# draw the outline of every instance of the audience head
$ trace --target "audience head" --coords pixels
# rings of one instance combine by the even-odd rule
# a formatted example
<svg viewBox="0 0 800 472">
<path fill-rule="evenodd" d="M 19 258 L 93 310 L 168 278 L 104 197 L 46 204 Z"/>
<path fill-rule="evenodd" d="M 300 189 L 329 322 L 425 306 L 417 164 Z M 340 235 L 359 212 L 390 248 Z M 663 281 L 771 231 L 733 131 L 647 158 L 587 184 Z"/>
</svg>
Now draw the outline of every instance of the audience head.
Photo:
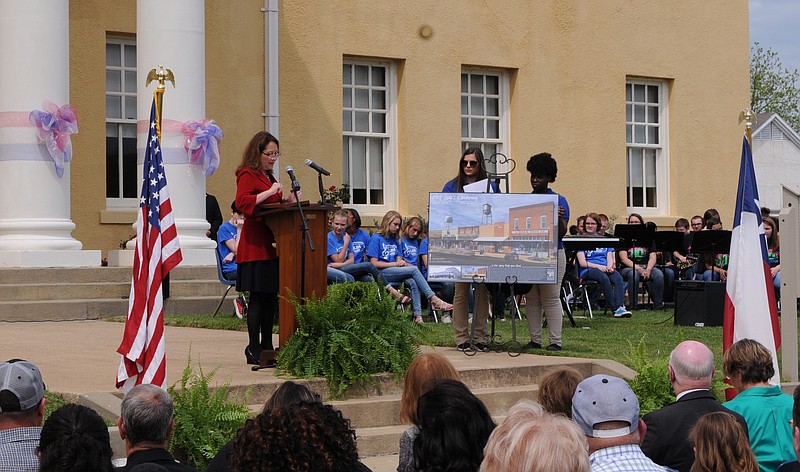
<svg viewBox="0 0 800 472">
<path fill-rule="evenodd" d="M 21 427 L 40 426 L 44 415 L 44 396 L 45 388 L 40 371 L 36 365 L 20 359 L 13 359 L 0 364 L 0 430 Z"/>
<path fill-rule="evenodd" d="M 402 394 L 400 402 L 400 418 L 404 423 L 418 425 L 419 421 L 417 413 L 418 400 L 435 381 L 444 379 L 461 380 L 460 374 L 446 357 L 439 353 L 431 352 L 418 355 L 412 362 L 405 374 Z"/>
<path fill-rule="evenodd" d="M 751 339 L 742 339 L 730 346 L 723 356 L 723 373 L 730 378 L 734 387 L 739 392 L 756 385 L 768 383 L 775 373 L 772 356 L 769 350 L 759 342 Z"/>
<path fill-rule="evenodd" d="M 534 193 L 543 193 L 547 191 L 548 185 L 556 180 L 557 172 L 557 163 L 550 153 L 545 152 L 534 155 L 527 161 L 527 170 L 530 174 L 530 181 L 531 187 Z"/>
<path fill-rule="evenodd" d="M 417 470 L 434 470 L 473 471 L 478 469 L 483 459 L 483 450 L 490 435 L 495 426 L 485 406 L 463 383 L 453 380 L 439 380 L 418 401 L 419 432 L 413 444 L 413 455 Z"/>
<path fill-rule="evenodd" d="M 69 472 L 76 471 L 99 472 L 112 472 L 114 468 L 112 462 L 112 451 L 108 429 L 102 418 L 92 409 L 76 404 L 67 404 L 53 412 L 44 423 L 41 432 L 38 450 L 40 455 L 40 472 Z"/>
<path fill-rule="evenodd" d="M 554 370 L 545 375 L 542 379 L 539 384 L 538 400 L 546 411 L 555 414 L 562 414 L 568 418 L 572 418 L 572 398 L 576 390 L 578 384 L 583 380 L 583 376 L 575 369 L 570 367 L 563 367 Z"/>
<path fill-rule="evenodd" d="M 257 472 L 268 470 L 303 472 L 335 471 L 356 470 L 358 459 L 355 431 L 350 427 L 350 422 L 342 416 L 341 412 L 328 405 L 319 402 L 294 404 L 267 411 L 246 422 L 244 427 L 239 430 L 234 440 L 231 460 L 234 470 L 245 472 Z"/>
<path fill-rule="evenodd" d="M 270 143 L 274 143 L 275 150 L 279 150 L 279 142 L 277 138 L 268 132 L 264 131 L 260 131 L 253 136 L 245 148 L 240 164 L 237 168 L 237 172 L 244 168 L 248 168 L 252 170 L 258 171 L 262 170 L 262 154 L 266 149 Z"/>
<path fill-rule="evenodd" d="M 630 224 L 645 224 L 645 220 L 644 219 L 640 214 L 636 213 L 631 213 L 628 218 L 627 223 Z"/>
<path fill-rule="evenodd" d="M 574 236 L 579 234 L 579 230 L 577 225 L 570 225 L 568 229 L 568 231 L 569 235 Z"/>
<path fill-rule="evenodd" d="M 760 210 L 762 217 L 770 217 L 771 215 L 771 210 L 770 208 L 765 206 L 766 207 L 761 207 Z"/>
<path fill-rule="evenodd" d="M 349 213 L 348 220 L 348 232 L 356 233 L 356 230 L 360 229 L 362 224 L 360 215 L 357 209 L 349 208 L 344 210 Z"/>
<path fill-rule="evenodd" d="M 236 206 L 235 201 L 235 200 L 231 202 L 230 208 L 232 213 L 235 214 L 241 215 L 241 213 Z"/>
<path fill-rule="evenodd" d="M 572 412 L 573 420 L 588 438 L 590 453 L 598 449 L 615 445 L 638 443 L 639 407 L 638 399 L 628 384 L 622 379 L 607 374 L 599 374 L 590 377 L 579 383 L 573 397 Z"/>
<path fill-rule="evenodd" d="M 173 417 L 174 410 L 172 398 L 165 390 L 157 386 L 149 384 L 141 384 L 134 387 L 124 396 L 121 406 L 121 415 L 118 421 L 120 435 L 130 447 L 147 448 L 158 448 L 166 446 L 174 426 Z"/>
<path fill-rule="evenodd" d="M 463 151 L 459 163 L 459 171 L 457 179 L 458 192 L 462 192 L 465 184 L 482 180 L 488 178 L 484 166 L 484 155 L 482 151 L 479 147 L 469 147 Z"/>
<path fill-rule="evenodd" d="M 609 219 L 607 215 L 601 213 L 599 216 L 598 234 L 604 235 L 608 230 L 609 226 Z"/>
<path fill-rule="evenodd" d="M 415 216 L 408 219 L 405 224 L 403 230 L 403 236 L 410 240 L 415 240 L 419 239 L 422 233 L 423 229 L 423 223 L 420 217 Z"/>
<path fill-rule="evenodd" d="M 584 234 L 592 235 L 598 233 L 601 223 L 601 218 L 597 213 L 591 212 L 585 215 L 584 222 Z"/>
<path fill-rule="evenodd" d="M 690 228 L 690 224 L 688 220 L 685 218 L 680 218 L 675 221 L 674 227 L 675 231 L 685 232 L 689 232 Z"/>
<path fill-rule="evenodd" d="M 774 219 L 770 217 L 762 217 L 767 245 L 768 249 L 774 249 L 780 247 L 777 225 Z"/>
<path fill-rule="evenodd" d="M 723 227 L 720 218 L 717 216 L 712 216 L 705 220 L 705 225 L 704 229 L 709 230 L 721 230 Z"/>
<path fill-rule="evenodd" d="M 671 352 L 669 359 L 669 374 L 671 383 L 677 394 L 689 389 L 710 389 L 713 376 L 715 372 L 713 352 L 705 345 L 697 341 L 689 340 L 681 343 Z"/>
<path fill-rule="evenodd" d="M 391 209 L 385 214 L 377 231 L 377 233 L 385 238 L 399 239 L 400 228 L 402 224 L 402 217 L 400 213 Z"/>
<path fill-rule="evenodd" d="M 707 222 L 709 218 L 714 217 L 720 218 L 720 214 L 717 210 L 713 208 L 709 208 L 709 209 L 705 211 L 703 217 L 704 224 Z"/>
<path fill-rule="evenodd" d="M 506 419 L 492 432 L 484 450 L 485 456 L 479 472 L 590 472 L 588 446 L 585 437 L 575 423 L 563 416 L 550 413 L 544 410 L 542 406 L 530 400 L 521 400 L 509 409 Z"/>
<path fill-rule="evenodd" d="M 582 215 L 577 218 L 577 224 L 578 234 L 584 234 L 586 233 L 584 224 L 585 222 L 586 215 Z"/>
<path fill-rule="evenodd" d="M 699 215 L 696 215 L 691 218 L 691 230 L 694 231 L 699 231 L 703 229 L 704 227 L 704 222 L 703 217 Z"/>
<path fill-rule="evenodd" d="M 713 412 L 704 415 L 699 419 L 689 434 L 689 438 L 695 449 L 695 459 L 691 472 L 735 471 L 740 472 L 756 472 L 760 470 L 746 434 L 734 416 L 726 412 Z"/>
<path fill-rule="evenodd" d="M 275 409 L 290 405 L 301 403 L 312 403 L 321 401 L 320 396 L 306 386 L 292 381 L 286 381 L 277 388 L 267 401 L 262 409 L 262 413 Z"/>
</svg>

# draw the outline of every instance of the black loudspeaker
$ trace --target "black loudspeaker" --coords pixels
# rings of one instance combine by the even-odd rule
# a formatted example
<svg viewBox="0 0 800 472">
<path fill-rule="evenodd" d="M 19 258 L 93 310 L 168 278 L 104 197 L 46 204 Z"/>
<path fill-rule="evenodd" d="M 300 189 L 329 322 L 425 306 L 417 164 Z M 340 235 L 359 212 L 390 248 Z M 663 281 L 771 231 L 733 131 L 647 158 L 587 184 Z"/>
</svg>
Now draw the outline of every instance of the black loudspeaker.
<svg viewBox="0 0 800 472">
<path fill-rule="evenodd" d="M 676 293 L 674 319 L 674 325 L 699 327 L 708 326 L 722 326 L 723 322 L 724 299 L 725 295 L 725 282 L 687 281 L 676 281 Z"/>
</svg>

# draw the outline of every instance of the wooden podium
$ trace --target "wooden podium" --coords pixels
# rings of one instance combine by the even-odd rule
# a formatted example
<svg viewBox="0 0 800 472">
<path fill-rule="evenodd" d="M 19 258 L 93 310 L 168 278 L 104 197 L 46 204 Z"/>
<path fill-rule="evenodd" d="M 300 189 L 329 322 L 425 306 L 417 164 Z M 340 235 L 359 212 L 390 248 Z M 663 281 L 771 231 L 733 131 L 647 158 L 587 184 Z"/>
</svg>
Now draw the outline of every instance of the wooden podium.
<svg viewBox="0 0 800 472">
<path fill-rule="evenodd" d="M 294 307 L 290 301 L 292 294 L 299 300 L 303 298 L 322 298 L 327 292 L 327 234 L 328 230 L 327 217 L 329 211 L 340 209 L 334 205 L 311 204 L 302 201 L 302 211 L 307 220 L 310 237 L 316 251 L 311 251 L 307 240 L 305 244 L 305 267 L 303 267 L 303 253 L 304 247 L 301 214 L 297 204 L 270 204 L 260 205 L 261 210 L 256 215 L 263 218 L 274 234 L 279 261 L 279 279 L 281 288 L 279 294 L 279 346 L 283 347 L 298 327 Z"/>
</svg>

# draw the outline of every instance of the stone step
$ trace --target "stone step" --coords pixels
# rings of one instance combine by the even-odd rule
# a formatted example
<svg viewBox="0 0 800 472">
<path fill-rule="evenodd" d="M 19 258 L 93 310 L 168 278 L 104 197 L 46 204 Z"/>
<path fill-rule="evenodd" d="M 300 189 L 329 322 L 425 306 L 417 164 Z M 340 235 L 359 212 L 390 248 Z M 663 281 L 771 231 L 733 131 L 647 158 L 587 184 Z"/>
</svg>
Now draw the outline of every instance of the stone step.
<svg viewBox="0 0 800 472">
<path fill-rule="evenodd" d="M 130 292 L 130 275 L 127 281 L 100 282 L 75 282 L 69 281 L 45 283 L 21 283 L 0 285 L 3 301 L 33 301 L 56 300 L 95 299 L 128 299 Z M 222 284 L 216 279 L 210 280 L 203 279 L 199 280 L 170 280 L 170 295 L 177 298 L 190 296 L 215 297 L 221 297 L 227 286 Z"/>
<path fill-rule="evenodd" d="M 361 462 L 374 472 L 396 472 L 399 461 L 399 454 L 395 453 L 396 454 L 391 454 L 378 456 L 366 457 L 359 455 Z"/>
<path fill-rule="evenodd" d="M 119 282 L 131 281 L 132 267 L 97 267 L 93 268 L 0 268 L 0 285 L 25 283 L 36 284 L 46 284 L 67 281 L 74 283 Z M 179 266 L 170 272 L 170 280 L 191 280 L 195 279 L 218 280 L 216 266 L 183 267 Z"/>
<path fill-rule="evenodd" d="M 11 301 L 0 301 L 0 321 L 59 321 L 97 319 L 112 316 L 126 316 L 128 308 L 128 300 L 119 298 L 110 299 L 106 298 L 88 299 L 84 298 L 69 300 Z M 212 296 L 171 297 L 165 304 L 165 314 L 203 314 L 211 316 L 224 291 L 218 295 Z M 233 314 L 232 297 L 229 293 L 228 298 L 221 308 L 219 316 L 229 316 Z"/>
</svg>

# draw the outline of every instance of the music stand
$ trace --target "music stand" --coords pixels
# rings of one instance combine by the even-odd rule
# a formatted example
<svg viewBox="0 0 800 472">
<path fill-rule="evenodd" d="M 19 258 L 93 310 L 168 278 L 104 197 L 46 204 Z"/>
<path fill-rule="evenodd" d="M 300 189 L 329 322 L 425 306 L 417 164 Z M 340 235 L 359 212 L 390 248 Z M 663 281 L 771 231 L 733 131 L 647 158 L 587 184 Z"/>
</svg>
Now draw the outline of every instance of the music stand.
<svg viewBox="0 0 800 472">
<path fill-rule="evenodd" d="M 652 247 L 654 239 L 655 229 L 654 227 L 641 224 L 617 224 L 614 229 L 615 238 L 616 237 L 629 244 L 629 247 L 645 247 L 649 249 Z"/>
<path fill-rule="evenodd" d="M 702 254 L 729 254 L 730 248 L 732 231 L 720 230 L 704 230 L 693 233 L 691 246 L 693 253 Z M 714 272 L 712 269 L 712 281 L 714 281 Z"/>
</svg>

